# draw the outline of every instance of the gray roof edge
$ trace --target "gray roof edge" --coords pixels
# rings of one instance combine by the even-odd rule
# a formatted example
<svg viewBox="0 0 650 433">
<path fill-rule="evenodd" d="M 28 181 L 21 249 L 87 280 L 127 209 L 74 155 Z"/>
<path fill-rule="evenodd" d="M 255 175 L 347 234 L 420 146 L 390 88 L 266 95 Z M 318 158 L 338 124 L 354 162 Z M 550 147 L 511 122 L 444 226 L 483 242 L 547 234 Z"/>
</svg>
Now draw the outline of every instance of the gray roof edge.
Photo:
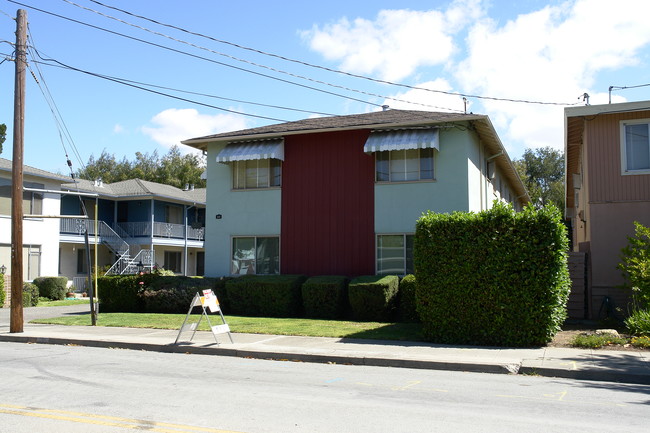
<svg viewBox="0 0 650 433">
<path fill-rule="evenodd" d="M 306 128 L 304 129 L 289 129 L 281 131 L 267 132 L 254 132 L 247 134 L 237 134 L 238 132 L 253 131 L 267 127 L 248 129 L 183 140 L 181 143 L 192 147 L 214 142 L 222 142 L 267 139 L 284 136 L 353 130 L 364 129 L 393 128 L 424 125 L 438 125 L 448 123 L 476 120 L 487 118 L 487 115 L 476 114 L 446 113 L 411 110 L 391 110 L 396 112 L 415 113 L 412 118 L 407 120 L 393 121 L 379 121 L 376 123 L 362 123 L 339 126 Z M 305 119 L 297 121 L 281 123 L 267 126 L 270 127 L 293 124 L 298 126 L 301 122 L 312 119 Z M 442 114 L 456 117 L 447 118 L 429 119 L 425 117 L 432 114 Z M 346 115 L 350 117 L 357 116 L 363 116 L 363 114 Z M 345 116 L 330 116 L 333 117 L 347 117 Z"/>
<path fill-rule="evenodd" d="M 56 181 L 67 182 L 71 181 L 71 177 L 58 174 L 27 165 L 23 165 L 23 175 L 27 175 Z M 13 168 L 13 161 L 5 158 L 0 158 L 0 171 L 12 172 Z"/>
</svg>

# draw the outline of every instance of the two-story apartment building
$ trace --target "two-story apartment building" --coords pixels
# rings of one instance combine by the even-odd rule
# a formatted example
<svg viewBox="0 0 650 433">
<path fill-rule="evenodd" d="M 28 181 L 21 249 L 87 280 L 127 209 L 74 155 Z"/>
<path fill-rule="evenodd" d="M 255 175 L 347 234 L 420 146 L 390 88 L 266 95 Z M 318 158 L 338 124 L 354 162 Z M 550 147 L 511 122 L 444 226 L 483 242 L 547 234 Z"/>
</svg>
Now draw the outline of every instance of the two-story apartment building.
<svg viewBox="0 0 650 433">
<path fill-rule="evenodd" d="M 649 138 L 650 118 L 650 101 L 565 108 L 566 199 L 566 215 L 571 221 L 574 252 L 586 253 L 588 266 L 587 287 L 585 294 L 586 314 L 587 318 L 598 318 L 604 297 L 607 297 L 626 312 L 630 293 L 622 289 L 623 279 L 617 265 L 621 260 L 621 250 L 627 243 L 627 237 L 634 234 L 633 222 L 638 221 L 646 226 L 650 226 L 650 142 Z"/>
<path fill-rule="evenodd" d="M 59 195 L 55 193 L 31 192 L 25 191 L 22 198 L 24 215 L 33 215 L 37 217 L 27 217 L 23 222 L 23 280 L 30 281 L 39 276 L 50 275 L 57 275 L 59 238 L 58 219 L 42 218 L 38 216 L 59 214 Z M 12 161 L 0 157 L 0 266 L 4 265 L 9 273 L 11 268 L 11 230 L 12 165 Z M 69 182 L 70 178 L 25 165 L 23 169 L 23 187 L 41 190 L 60 190 L 62 183 Z"/>
<path fill-rule="evenodd" d="M 315 118 L 189 139 L 182 143 L 207 152 L 206 274 L 212 276 L 251 274 L 363 275 L 376 274 L 404 274 L 413 272 L 412 249 L 416 220 L 428 209 L 436 212 L 477 211 L 489 208 L 495 198 L 511 202 L 518 209 L 530 199 L 488 117 L 483 115 L 394 110 L 362 114 Z"/>
<path fill-rule="evenodd" d="M 92 241 L 97 233 L 98 240 L 97 263 L 100 267 L 108 267 L 111 274 L 130 273 L 149 270 L 156 266 L 184 275 L 203 275 L 204 271 L 205 188 L 199 189 L 189 185 L 183 189 L 138 179 L 134 179 L 108 184 L 101 181 L 78 180 L 61 186 L 64 193 L 61 199 L 61 215 L 87 215 L 88 219 L 76 218 L 60 219 L 60 274 L 77 279 L 76 286 L 81 285 L 87 271 L 87 258 L 84 233 L 87 228 Z M 97 194 L 97 199 L 68 194 L 64 192 L 83 192 Z M 96 257 L 93 250 L 90 257 Z"/>
</svg>

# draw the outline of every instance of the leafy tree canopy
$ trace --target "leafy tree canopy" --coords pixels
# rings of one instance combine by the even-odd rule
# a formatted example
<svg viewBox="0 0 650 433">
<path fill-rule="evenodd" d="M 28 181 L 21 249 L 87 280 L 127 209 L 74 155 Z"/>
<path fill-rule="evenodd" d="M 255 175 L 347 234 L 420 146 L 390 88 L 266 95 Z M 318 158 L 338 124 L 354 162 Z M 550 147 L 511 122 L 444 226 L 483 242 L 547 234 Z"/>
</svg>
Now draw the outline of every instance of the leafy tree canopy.
<svg viewBox="0 0 650 433">
<path fill-rule="evenodd" d="M 4 124 L 0 124 L 0 154 L 2 153 L 3 149 L 3 143 L 5 142 L 6 138 L 6 125 Z"/>
<path fill-rule="evenodd" d="M 193 153 L 182 156 L 178 146 L 173 146 L 166 155 L 161 158 L 155 150 L 152 154 L 135 152 L 135 160 L 130 161 L 125 157 L 120 161 L 116 160 L 115 156 L 109 153 L 104 149 L 98 159 L 91 155 L 85 168 L 77 170 L 76 176 L 81 179 L 92 180 L 100 178 L 105 182 L 112 183 L 130 179 L 140 179 L 174 186 L 182 189 L 187 183 L 199 188 L 206 186 L 206 181 L 200 178 L 205 168 L 205 157 Z"/>
<path fill-rule="evenodd" d="M 564 213 L 565 200 L 564 195 L 564 155 L 561 151 L 548 147 L 533 149 L 526 149 L 521 159 L 515 160 L 513 162 L 518 173 L 528 190 L 533 204 L 538 208 L 540 208 L 548 204 L 553 204 L 558 207 Z"/>
</svg>

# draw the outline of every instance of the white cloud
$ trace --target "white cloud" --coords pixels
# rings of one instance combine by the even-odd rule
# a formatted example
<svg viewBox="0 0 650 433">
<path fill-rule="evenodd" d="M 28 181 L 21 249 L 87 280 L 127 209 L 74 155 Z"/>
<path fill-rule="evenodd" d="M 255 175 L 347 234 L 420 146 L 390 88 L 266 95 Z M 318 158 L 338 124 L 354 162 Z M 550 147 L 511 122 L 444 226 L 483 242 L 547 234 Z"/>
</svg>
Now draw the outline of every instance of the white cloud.
<svg viewBox="0 0 650 433">
<path fill-rule="evenodd" d="M 150 122 L 155 126 L 143 126 L 141 129 L 143 133 L 151 138 L 158 143 L 166 147 L 171 147 L 174 145 L 179 145 L 182 140 L 229 131 L 243 129 L 247 128 L 246 120 L 243 116 L 232 114 L 223 114 L 211 115 L 201 114 L 195 109 L 167 109 L 155 115 Z"/>
<path fill-rule="evenodd" d="M 452 35 L 483 14 L 480 0 L 457 0 L 452 3 L 446 11 L 433 10 L 427 11 L 397 10 L 381 10 L 374 21 L 358 17 L 352 21 L 342 17 L 338 22 L 321 27 L 315 26 L 310 30 L 301 32 L 302 38 L 308 42 L 311 49 L 320 53 L 329 60 L 341 62 L 340 67 L 345 71 L 362 74 L 378 74 L 381 78 L 394 81 L 402 79 L 412 74 L 418 67 L 444 64 L 450 59 L 456 48 Z"/>
<path fill-rule="evenodd" d="M 117 134 L 121 134 L 125 132 L 125 131 L 124 127 L 120 124 L 115 124 L 113 129 L 113 133 Z"/>
<path fill-rule="evenodd" d="M 455 76 L 465 92 L 507 98 L 554 102 L 578 103 L 578 96 L 585 92 L 591 94 L 591 103 L 608 103 L 606 89 L 593 89 L 599 73 L 637 64 L 637 51 L 650 43 L 650 28 L 647 24 L 647 17 L 650 13 L 650 1 L 621 0 L 615 3 L 599 0 L 576 0 L 521 15 L 499 27 L 496 22 L 485 18 L 471 27 L 467 40 L 468 57 L 457 65 Z M 494 119 L 499 119 L 495 124 L 508 129 L 507 138 L 522 142 L 528 147 L 551 146 L 561 149 L 563 145 L 563 108 L 559 107 L 483 101 L 484 112 Z"/>
</svg>

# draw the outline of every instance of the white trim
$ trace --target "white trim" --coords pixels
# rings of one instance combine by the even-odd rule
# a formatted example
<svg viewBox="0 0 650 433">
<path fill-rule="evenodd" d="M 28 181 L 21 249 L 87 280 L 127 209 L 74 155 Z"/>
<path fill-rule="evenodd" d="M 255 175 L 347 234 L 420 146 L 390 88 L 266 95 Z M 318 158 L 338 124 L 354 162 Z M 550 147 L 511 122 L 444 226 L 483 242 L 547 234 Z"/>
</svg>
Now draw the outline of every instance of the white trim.
<svg viewBox="0 0 650 433">
<path fill-rule="evenodd" d="M 619 122 L 620 144 L 621 166 L 621 175 L 625 176 L 628 175 L 645 175 L 650 174 L 650 168 L 646 169 L 628 170 L 627 167 L 627 147 L 625 127 L 629 125 L 647 124 L 650 133 L 650 118 L 646 118 L 644 119 L 635 119 L 623 120 Z M 649 136 L 648 145 L 650 148 L 650 138 Z"/>
</svg>

